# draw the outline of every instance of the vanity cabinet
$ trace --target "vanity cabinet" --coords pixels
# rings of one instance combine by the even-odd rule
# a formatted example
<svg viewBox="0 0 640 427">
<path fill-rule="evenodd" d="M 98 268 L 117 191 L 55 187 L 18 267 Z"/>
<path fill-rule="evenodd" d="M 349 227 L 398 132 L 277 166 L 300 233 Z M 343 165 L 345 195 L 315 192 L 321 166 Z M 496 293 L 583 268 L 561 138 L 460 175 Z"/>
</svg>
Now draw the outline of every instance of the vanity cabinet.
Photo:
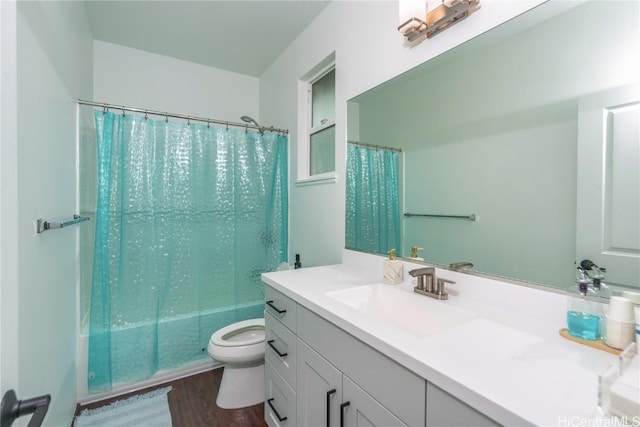
<svg viewBox="0 0 640 427">
<path fill-rule="evenodd" d="M 269 426 L 354 426 L 363 424 L 383 427 L 392 426 L 425 426 L 426 385 L 423 379 L 299 304 L 293 308 L 292 300 L 267 286 L 265 291 L 266 301 L 274 301 L 265 308 L 265 386 L 266 390 L 265 419 Z M 281 320 L 295 311 L 296 319 L 288 317 L 289 327 Z M 295 346 L 291 341 L 295 336 Z"/>
<path fill-rule="evenodd" d="M 474 427 L 481 426 L 493 427 L 499 424 L 404 367 L 335 325 L 270 287 L 266 285 L 265 330 L 265 420 L 270 427 L 357 426 L 363 425 L 384 427 L 407 426 L 445 427 L 454 426 Z"/>
</svg>

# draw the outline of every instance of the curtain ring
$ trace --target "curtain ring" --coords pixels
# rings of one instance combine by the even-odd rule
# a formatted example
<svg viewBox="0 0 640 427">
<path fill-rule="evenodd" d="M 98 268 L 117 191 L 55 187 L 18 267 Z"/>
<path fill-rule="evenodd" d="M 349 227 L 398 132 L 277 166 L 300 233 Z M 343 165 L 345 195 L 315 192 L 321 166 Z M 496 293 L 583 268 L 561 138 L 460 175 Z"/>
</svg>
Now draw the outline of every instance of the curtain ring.
<svg viewBox="0 0 640 427">
<path fill-rule="evenodd" d="M 123 106 L 122 111 L 122 115 L 124 118 L 125 114 L 125 110 Z"/>
<path fill-rule="evenodd" d="M 187 125 L 190 126 L 190 118 L 191 117 L 187 116 Z"/>
<path fill-rule="evenodd" d="M 145 111 L 145 114 L 144 119 L 147 120 L 148 120 L 148 111 Z"/>
<path fill-rule="evenodd" d="M 245 125 L 245 133 L 248 133 L 248 125 Z"/>
<path fill-rule="evenodd" d="M 165 122 L 168 123 L 168 115 L 169 114 L 165 113 Z"/>
<path fill-rule="evenodd" d="M 207 128 L 210 128 L 210 122 L 207 118 Z"/>
<path fill-rule="evenodd" d="M 104 104 L 103 109 L 103 115 L 107 113 L 108 109 L 107 104 Z"/>
<path fill-rule="evenodd" d="M 229 131 L 229 123 L 227 120 L 226 125 L 226 131 Z"/>
</svg>

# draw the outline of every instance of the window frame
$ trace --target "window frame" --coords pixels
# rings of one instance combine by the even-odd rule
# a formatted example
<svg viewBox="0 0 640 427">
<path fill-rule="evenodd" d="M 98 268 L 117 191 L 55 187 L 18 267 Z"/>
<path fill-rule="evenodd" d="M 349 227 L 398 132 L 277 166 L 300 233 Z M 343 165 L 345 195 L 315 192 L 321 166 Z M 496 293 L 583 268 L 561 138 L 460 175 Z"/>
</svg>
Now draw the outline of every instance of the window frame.
<svg viewBox="0 0 640 427">
<path fill-rule="evenodd" d="M 313 85 L 331 72 L 336 70 L 335 57 L 333 53 L 299 81 L 299 85 L 300 103 L 303 108 L 299 122 L 301 128 L 298 133 L 300 142 L 298 150 L 298 179 L 295 184 L 298 186 L 302 186 L 337 182 L 336 167 L 336 159 L 335 150 L 336 144 L 335 137 L 333 142 L 334 146 L 333 170 L 313 175 L 311 173 L 311 137 L 331 127 L 336 127 L 336 94 L 334 85 L 334 113 L 332 118 L 323 123 L 313 126 L 313 95 L 312 91 Z"/>
</svg>

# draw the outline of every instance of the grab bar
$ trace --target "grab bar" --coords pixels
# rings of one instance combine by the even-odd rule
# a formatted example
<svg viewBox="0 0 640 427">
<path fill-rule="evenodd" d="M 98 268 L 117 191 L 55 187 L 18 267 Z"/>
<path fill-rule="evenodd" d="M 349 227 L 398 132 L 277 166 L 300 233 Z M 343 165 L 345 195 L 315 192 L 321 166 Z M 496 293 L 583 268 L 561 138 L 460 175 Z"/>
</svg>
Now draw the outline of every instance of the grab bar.
<svg viewBox="0 0 640 427">
<path fill-rule="evenodd" d="M 68 226 L 73 225 L 86 221 L 90 220 L 90 217 L 83 217 L 79 215 L 73 215 L 73 219 L 67 221 L 61 222 L 51 222 L 46 220 L 40 219 L 37 220 L 37 234 L 41 233 L 47 230 L 63 228 Z"/>
<path fill-rule="evenodd" d="M 476 214 L 464 215 L 451 215 L 429 214 L 420 214 L 408 213 L 404 213 L 405 218 L 406 217 L 429 217 L 450 218 L 467 219 L 472 221 L 476 221 Z"/>
</svg>

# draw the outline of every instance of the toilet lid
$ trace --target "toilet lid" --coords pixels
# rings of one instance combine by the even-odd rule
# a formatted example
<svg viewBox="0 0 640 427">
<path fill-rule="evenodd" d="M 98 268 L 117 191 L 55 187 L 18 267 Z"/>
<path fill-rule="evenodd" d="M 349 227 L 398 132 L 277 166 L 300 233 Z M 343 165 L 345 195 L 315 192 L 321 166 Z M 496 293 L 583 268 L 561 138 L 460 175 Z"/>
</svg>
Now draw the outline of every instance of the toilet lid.
<svg viewBox="0 0 640 427">
<path fill-rule="evenodd" d="M 234 323 L 222 328 L 214 333 L 211 337 L 210 342 L 215 345 L 229 347 L 235 347 L 256 344 L 264 341 L 265 337 L 264 326 L 264 318 L 260 318 L 258 319 L 252 319 Z"/>
</svg>

